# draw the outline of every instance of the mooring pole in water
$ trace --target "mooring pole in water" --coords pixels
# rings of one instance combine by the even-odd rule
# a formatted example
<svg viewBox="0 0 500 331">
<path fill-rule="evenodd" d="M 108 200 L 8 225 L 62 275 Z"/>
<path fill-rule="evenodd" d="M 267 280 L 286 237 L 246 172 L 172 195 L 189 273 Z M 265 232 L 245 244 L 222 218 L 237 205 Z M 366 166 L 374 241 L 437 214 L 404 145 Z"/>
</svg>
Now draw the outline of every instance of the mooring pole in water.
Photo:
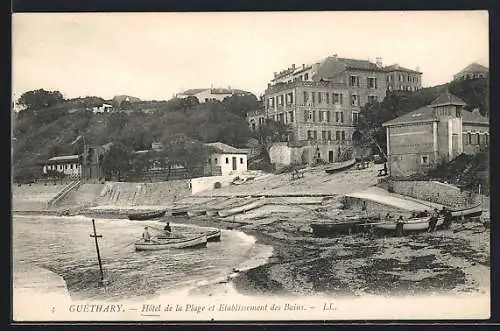
<svg viewBox="0 0 500 331">
<path fill-rule="evenodd" d="M 93 237 L 95 240 L 96 249 L 100 271 L 100 279 L 99 284 L 102 285 L 104 284 L 104 279 L 102 265 L 101 261 L 99 248 L 98 243 L 98 239 L 96 238 L 102 238 L 102 235 L 97 235 L 96 230 L 95 221 L 96 220 L 92 219 L 93 229 L 93 236 L 91 233 L 90 237 Z"/>
</svg>

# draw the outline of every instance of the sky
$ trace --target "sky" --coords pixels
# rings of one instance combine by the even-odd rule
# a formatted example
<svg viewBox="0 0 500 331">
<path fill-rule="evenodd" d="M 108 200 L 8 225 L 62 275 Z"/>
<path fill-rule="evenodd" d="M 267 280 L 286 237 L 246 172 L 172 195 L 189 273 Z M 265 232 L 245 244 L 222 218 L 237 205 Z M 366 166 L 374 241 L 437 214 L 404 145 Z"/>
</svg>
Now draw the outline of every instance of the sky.
<svg viewBox="0 0 500 331">
<path fill-rule="evenodd" d="M 274 73 L 292 66 L 318 62 L 336 53 L 339 57 L 374 60 L 380 56 L 384 65 L 397 64 L 422 71 L 424 87 L 437 85 L 450 81 L 455 74 L 473 61 L 489 67 L 489 36 L 487 11 L 454 11 L 396 12 L 292 12 L 202 13 L 27 13 L 13 14 L 12 25 L 12 78 L 14 98 L 32 89 L 60 90 L 66 98 L 97 96 L 109 99 L 116 95 L 130 95 L 146 100 L 169 100 L 174 94 L 190 88 L 229 87 L 250 91 L 258 96 L 264 92 Z"/>
</svg>

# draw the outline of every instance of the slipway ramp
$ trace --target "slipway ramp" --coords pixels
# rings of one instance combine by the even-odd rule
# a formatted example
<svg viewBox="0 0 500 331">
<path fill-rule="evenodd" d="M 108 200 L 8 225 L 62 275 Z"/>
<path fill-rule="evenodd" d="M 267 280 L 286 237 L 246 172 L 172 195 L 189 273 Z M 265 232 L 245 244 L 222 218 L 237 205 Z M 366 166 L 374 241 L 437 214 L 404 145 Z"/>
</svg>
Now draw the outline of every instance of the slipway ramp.
<svg viewBox="0 0 500 331">
<path fill-rule="evenodd" d="M 378 203 L 409 211 L 429 211 L 435 208 L 441 209 L 442 205 L 426 201 L 416 199 L 404 196 L 397 194 L 391 193 L 381 188 L 377 187 L 371 187 L 367 189 L 362 191 L 345 194 L 346 197 L 356 198 L 365 200 L 369 200 Z"/>
</svg>

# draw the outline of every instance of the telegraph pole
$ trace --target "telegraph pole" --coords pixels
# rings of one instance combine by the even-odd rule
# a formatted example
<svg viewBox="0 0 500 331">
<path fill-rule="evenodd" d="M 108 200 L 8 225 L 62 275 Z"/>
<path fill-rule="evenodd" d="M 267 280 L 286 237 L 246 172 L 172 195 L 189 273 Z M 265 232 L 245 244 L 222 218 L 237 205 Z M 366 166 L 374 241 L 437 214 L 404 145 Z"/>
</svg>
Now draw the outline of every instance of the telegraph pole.
<svg viewBox="0 0 500 331">
<path fill-rule="evenodd" d="M 102 238 L 102 235 L 98 235 L 96 232 L 95 221 L 96 220 L 92 219 L 93 230 L 93 234 L 90 235 L 91 238 L 92 236 L 95 240 L 95 243 L 98 261 L 100 272 L 100 280 L 98 283 L 99 285 L 103 285 L 104 283 L 104 278 L 100 253 L 99 249 L 98 240 L 97 238 Z"/>
</svg>

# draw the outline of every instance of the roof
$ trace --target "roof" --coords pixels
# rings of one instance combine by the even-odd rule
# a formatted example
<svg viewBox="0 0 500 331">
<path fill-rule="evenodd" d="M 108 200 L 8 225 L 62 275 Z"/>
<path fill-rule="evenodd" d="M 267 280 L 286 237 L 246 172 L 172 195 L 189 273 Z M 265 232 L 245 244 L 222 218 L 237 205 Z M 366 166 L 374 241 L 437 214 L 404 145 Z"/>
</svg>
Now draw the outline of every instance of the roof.
<svg viewBox="0 0 500 331">
<path fill-rule="evenodd" d="M 481 115 L 478 109 L 476 109 L 471 112 L 466 110 L 462 111 L 462 123 L 480 124 L 484 124 L 489 125 L 489 118 L 485 116 Z"/>
<path fill-rule="evenodd" d="M 220 142 L 215 142 L 213 143 L 206 143 L 205 146 L 214 151 L 223 154 L 248 154 L 247 150 L 242 150 Z"/>
<path fill-rule="evenodd" d="M 467 73 L 476 72 L 489 72 L 489 68 L 486 67 L 477 63 L 471 63 L 466 67 L 464 68 L 459 72 L 455 75 L 459 75 Z"/>
<path fill-rule="evenodd" d="M 385 70 L 390 72 L 391 71 L 399 71 L 415 73 L 421 74 L 423 73 L 417 70 L 414 70 L 403 67 L 398 64 L 394 64 L 392 65 L 391 65 L 384 67 Z"/>
<path fill-rule="evenodd" d="M 460 105 L 465 106 L 466 104 L 465 102 L 456 96 L 452 94 L 447 90 L 446 91 L 440 94 L 435 100 L 431 102 L 430 107 L 435 107 L 443 105 Z"/>
<path fill-rule="evenodd" d="M 418 123 L 433 122 L 438 120 L 434 113 L 433 108 L 429 106 L 425 106 L 418 109 L 398 117 L 394 119 L 387 122 L 383 123 L 383 126 L 391 126 L 405 124 Z"/>
<path fill-rule="evenodd" d="M 196 89 L 189 89 L 183 92 L 179 93 L 181 95 L 195 95 L 199 93 L 211 89 L 209 88 L 198 88 Z"/>
<path fill-rule="evenodd" d="M 59 163 L 69 163 L 74 162 L 79 160 L 79 156 L 77 155 L 69 155 L 67 156 L 58 156 L 48 159 L 46 163 L 50 164 Z"/>
<path fill-rule="evenodd" d="M 362 60 L 343 58 L 339 58 L 331 56 L 324 59 L 319 65 L 317 71 L 318 78 L 322 78 L 327 79 L 332 77 L 348 69 L 355 69 L 375 71 L 382 71 L 383 69 L 379 67 L 374 63 L 367 60 Z"/>
</svg>

